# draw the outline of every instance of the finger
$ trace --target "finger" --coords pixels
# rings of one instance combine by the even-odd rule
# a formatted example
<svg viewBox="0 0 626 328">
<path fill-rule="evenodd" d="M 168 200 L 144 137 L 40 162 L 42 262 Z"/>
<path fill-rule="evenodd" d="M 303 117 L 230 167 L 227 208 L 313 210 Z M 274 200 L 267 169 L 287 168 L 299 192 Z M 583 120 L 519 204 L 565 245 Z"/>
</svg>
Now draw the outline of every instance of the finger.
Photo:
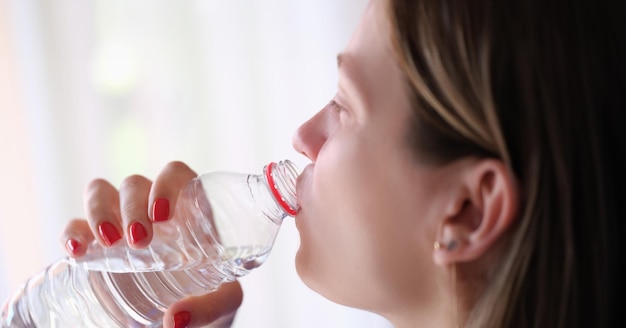
<svg viewBox="0 0 626 328">
<path fill-rule="evenodd" d="M 240 283 L 236 281 L 222 285 L 217 291 L 208 294 L 186 298 L 171 305 L 166 312 L 163 321 L 165 328 L 182 327 L 200 327 L 212 323 L 212 327 L 228 327 L 234 318 L 236 312 L 241 304 L 243 298 L 243 294 Z"/>
<path fill-rule="evenodd" d="M 152 225 L 148 216 L 148 199 L 152 182 L 143 176 L 134 175 L 126 178 L 121 184 L 119 193 L 121 217 L 127 238 L 128 243 L 131 247 L 140 248 L 147 246 L 152 238 Z"/>
<path fill-rule="evenodd" d="M 154 181 L 150 194 L 150 204 L 154 204 L 149 208 L 149 215 L 154 222 L 158 222 L 168 220 L 173 212 L 180 192 L 187 184 L 187 183 L 198 175 L 185 164 L 181 162 L 169 162 L 166 166 L 160 173 Z"/>
<path fill-rule="evenodd" d="M 96 179 L 89 183 L 85 191 L 84 199 L 85 203 L 85 211 L 87 216 L 87 220 L 93 234 L 103 246 L 110 246 L 118 242 L 121 238 L 122 230 L 120 226 L 121 222 L 119 207 L 119 194 L 116 188 L 107 181 L 100 179 Z"/>
<path fill-rule="evenodd" d="M 61 236 L 61 242 L 70 256 L 73 257 L 79 257 L 84 255 L 89 245 L 95 238 L 86 220 L 78 219 L 72 219 L 66 226 Z"/>
</svg>

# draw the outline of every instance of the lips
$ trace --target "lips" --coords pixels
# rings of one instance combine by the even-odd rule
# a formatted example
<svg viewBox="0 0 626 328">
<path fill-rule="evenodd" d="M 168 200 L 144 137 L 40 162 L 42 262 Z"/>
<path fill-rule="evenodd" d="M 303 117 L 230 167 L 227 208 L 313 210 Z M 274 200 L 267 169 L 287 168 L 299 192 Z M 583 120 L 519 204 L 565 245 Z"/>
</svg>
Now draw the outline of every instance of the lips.
<svg viewBox="0 0 626 328">
<path fill-rule="evenodd" d="M 302 205 L 304 197 L 309 186 L 310 178 L 314 167 L 312 163 L 307 165 L 302 172 L 298 177 L 296 181 L 296 193 L 297 197 L 296 198 L 297 204 L 300 209 L 299 212 L 301 211 L 303 207 Z"/>
<path fill-rule="evenodd" d="M 296 181 L 296 193 L 298 199 L 301 194 L 301 193 L 307 186 L 311 176 L 313 168 L 313 164 L 310 164 L 306 166 L 302 172 L 298 177 Z"/>
</svg>

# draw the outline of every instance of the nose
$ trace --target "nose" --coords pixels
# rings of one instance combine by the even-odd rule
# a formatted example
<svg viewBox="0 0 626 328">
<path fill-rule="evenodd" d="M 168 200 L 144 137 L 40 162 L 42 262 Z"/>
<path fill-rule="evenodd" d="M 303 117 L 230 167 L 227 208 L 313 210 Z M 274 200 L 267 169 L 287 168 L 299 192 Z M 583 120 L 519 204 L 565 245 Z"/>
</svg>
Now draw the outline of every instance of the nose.
<svg viewBox="0 0 626 328">
<path fill-rule="evenodd" d="M 320 150 L 328 138 L 330 127 L 327 117 L 327 112 L 329 111 L 323 109 L 301 125 L 296 131 L 292 139 L 292 143 L 295 150 L 303 154 L 312 161 L 316 160 Z"/>
</svg>

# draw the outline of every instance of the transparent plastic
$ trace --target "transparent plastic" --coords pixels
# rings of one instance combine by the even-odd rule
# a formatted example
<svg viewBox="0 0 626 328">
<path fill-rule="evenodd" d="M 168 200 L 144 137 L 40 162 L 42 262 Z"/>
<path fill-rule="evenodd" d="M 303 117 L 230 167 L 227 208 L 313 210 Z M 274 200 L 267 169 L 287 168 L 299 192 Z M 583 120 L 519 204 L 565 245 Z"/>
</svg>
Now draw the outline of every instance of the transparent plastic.
<svg viewBox="0 0 626 328">
<path fill-rule="evenodd" d="M 285 160 L 265 166 L 261 175 L 252 175 L 223 172 L 213 172 L 197 177 L 181 192 L 172 220 L 154 225 L 154 237 L 149 247 L 141 250 L 132 249 L 122 242 L 111 248 L 103 248 L 96 242 L 90 244 L 86 255 L 78 259 L 64 258 L 28 280 L 3 306 L 0 327 L 161 327 L 164 312 L 173 302 L 190 295 L 204 294 L 215 289 L 224 283 L 245 275 L 262 264 L 269 254 L 283 219 L 296 213 L 295 181 L 299 173 L 292 161 Z"/>
</svg>

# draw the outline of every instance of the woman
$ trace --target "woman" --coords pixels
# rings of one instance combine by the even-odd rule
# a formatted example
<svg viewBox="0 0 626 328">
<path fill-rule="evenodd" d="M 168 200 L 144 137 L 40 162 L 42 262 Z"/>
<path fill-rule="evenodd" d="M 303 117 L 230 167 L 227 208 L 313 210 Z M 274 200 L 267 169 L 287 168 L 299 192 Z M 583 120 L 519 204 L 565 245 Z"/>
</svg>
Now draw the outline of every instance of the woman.
<svg viewBox="0 0 626 328">
<path fill-rule="evenodd" d="M 623 289 L 622 276 L 624 224 L 616 209 L 626 183 L 618 173 L 625 163 L 619 151 L 626 149 L 624 134 L 620 132 L 626 87 L 626 29 L 621 18 L 626 14 L 624 1 L 584 3 L 576 1 L 551 2 L 537 1 L 372 0 L 351 41 L 338 58 L 339 76 L 338 92 L 328 105 L 298 129 L 293 147 L 312 161 L 298 180 L 297 194 L 301 209 L 295 220 L 302 240 L 296 260 L 297 272 L 308 286 L 335 302 L 379 313 L 399 327 L 602 327 L 618 325 L 617 299 Z M 120 242 L 123 236 L 135 247 L 145 247 L 151 239 L 151 223 L 169 219 L 179 191 L 196 174 L 182 163 L 171 163 L 153 182 L 141 176 L 128 177 L 118 191 L 106 181 L 96 180 L 86 188 L 87 221 L 72 221 L 62 238 L 74 257 L 83 254 L 82 246 L 97 237 L 105 246 Z M 227 326 L 243 297 L 238 283 L 232 283 L 213 294 L 182 300 L 169 308 L 164 320 L 165 327 L 201 326 L 217 319 Z"/>
</svg>

